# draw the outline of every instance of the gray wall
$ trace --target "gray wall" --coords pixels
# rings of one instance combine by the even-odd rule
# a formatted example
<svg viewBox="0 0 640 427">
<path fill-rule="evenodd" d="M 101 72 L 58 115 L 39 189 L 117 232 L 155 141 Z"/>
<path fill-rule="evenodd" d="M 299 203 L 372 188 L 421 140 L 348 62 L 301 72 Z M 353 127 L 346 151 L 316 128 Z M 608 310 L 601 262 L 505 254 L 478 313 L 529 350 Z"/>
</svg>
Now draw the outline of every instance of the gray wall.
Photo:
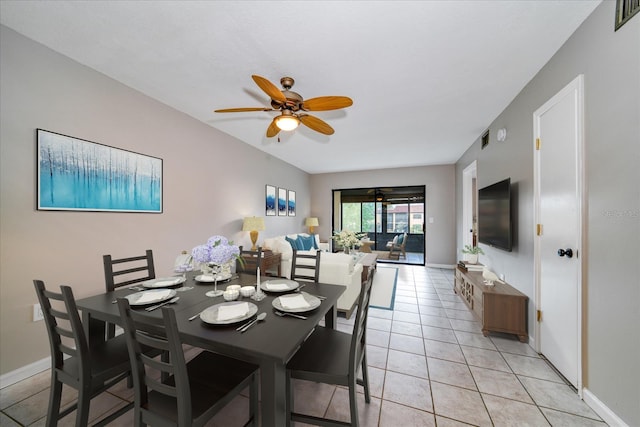
<svg viewBox="0 0 640 427">
<path fill-rule="evenodd" d="M 131 256 L 152 248 L 159 276 L 170 273 L 175 258 L 182 249 L 189 249 L 215 234 L 222 234 L 242 244 L 250 244 L 248 234 L 240 231 L 243 216 L 264 215 L 264 185 L 269 184 L 297 191 L 298 217 L 266 217 L 266 229 L 259 238 L 304 230 L 303 223 L 310 207 L 308 174 L 164 105 L 1 26 L 0 39 L 0 375 L 49 356 L 48 341 L 43 322 L 31 322 L 32 305 L 37 302 L 32 279 L 42 279 L 51 288 L 64 284 L 72 286 L 77 297 L 89 296 L 104 289 L 102 255 Z M 164 213 L 158 214 L 66 212 L 36 211 L 36 153 L 35 128 L 41 128 L 164 159 Z"/>
<path fill-rule="evenodd" d="M 311 176 L 311 214 L 319 218 L 320 225 L 317 230 L 322 239 L 331 239 L 332 221 L 332 190 L 338 189 L 416 185 L 425 185 L 426 197 L 425 218 L 434 218 L 433 224 L 427 221 L 425 230 L 426 248 L 426 263 L 433 265 L 454 265 L 456 260 L 455 247 L 455 169 L 454 165 L 414 167 L 325 174 L 316 174 Z"/>
<path fill-rule="evenodd" d="M 463 169 L 474 159 L 478 159 L 478 182 L 480 187 L 510 175 L 517 187 L 517 242 L 512 254 L 489 248 L 486 259 L 499 272 L 504 272 L 508 281 L 533 298 L 533 112 L 579 74 L 585 74 L 585 111 L 587 218 L 585 241 L 587 254 L 583 254 L 587 264 L 584 279 L 583 325 L 584 387 L 629 426 L 640 426 L 640 370 L 637 365 L 640 358 L 640 287 L 636 268 L 640 260 L 637 249 L 640 242 L 640 41 L 640 17 L 636 16 L 615 33 L 613 28 L 615 1 L 604 1 L 490 126 L 492 136 L 501 127 L 508 129 L 507 142 L 497 143 L 494 136 L 488 147 L 481 151 L 478 140 L 456 164 L 456 176 L 461 178 Z M 462 247 L 462 216 L 457 210 L 457 246 Z M 456 189 L 458 206 L 462 206 L 460 181 Z M 528 331 L 533 332 L 533 320 L 531 316 Z"/>
</svg>

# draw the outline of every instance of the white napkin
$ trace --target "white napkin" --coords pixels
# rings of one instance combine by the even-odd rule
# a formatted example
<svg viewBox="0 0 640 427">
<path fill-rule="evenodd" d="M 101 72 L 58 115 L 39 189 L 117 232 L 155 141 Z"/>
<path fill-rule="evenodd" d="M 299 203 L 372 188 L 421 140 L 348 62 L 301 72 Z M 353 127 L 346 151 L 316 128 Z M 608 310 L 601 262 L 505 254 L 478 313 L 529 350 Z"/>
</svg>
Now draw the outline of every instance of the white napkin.
<svg viewBox="0 0 640 427">
<path fill-rule="evenodd" d="M 156 291 L 149 291 L 143 292 L 140 296 L 136 301 L 136 303 L 141 304 L 158 301 L 167 298 L 171 294 L 171 290 L 163 290 L 162 292 Z"/>
<path fill-rule="evenodd" d="M 167 279 L 155 281 L 153 284 L 155 287 L 170 286 L 177 284 L 180 279 L 181 278 L 176 278 L 174 279 Z"/>
<path fill-rule="evenodd" d="M 302 294 L 291 294 L 290 295 L 286 295 L 279 297 L 280 302 L 281 306 L 285 309 L 294 309 L 309 308 L 310 306 Z"/>
<path fill-rule="evenodd" d="M 291 285 L 284 283 L 273 283 L 269 282 L 265 284 L 267 290 L 278 291 L 283 291 L 291 289 Z"/>
<path fill-rule="evenodd" d="M 218 307 L 217 318 L 218 321 L 223 321 L 230 320 L 235 318 L 239 318 L 247 314 L 249 310 L 248 302 L 242 302 L 237 304 L 223 305 Z"/>
</svg>

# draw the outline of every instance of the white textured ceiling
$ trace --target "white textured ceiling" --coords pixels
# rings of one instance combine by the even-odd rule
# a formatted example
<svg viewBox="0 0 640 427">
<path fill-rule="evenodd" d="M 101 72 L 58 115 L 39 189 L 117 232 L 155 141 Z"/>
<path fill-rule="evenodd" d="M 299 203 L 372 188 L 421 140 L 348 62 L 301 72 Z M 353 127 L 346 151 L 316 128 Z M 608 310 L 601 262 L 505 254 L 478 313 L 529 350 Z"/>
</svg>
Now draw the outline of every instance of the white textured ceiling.
<svg viewBox="0 0 640 427">
<path fill-rule="evenodd" d="M 454 163 L 479 136 L 595 8 L 601 0 L 442 1 L 0 1 L 0 22 L 32 39 L 168 105 L 310 173 L 316 173 Z M 264 135 L 274 112 L 216 114 L 213 109 L 268 106 L 268 98 L 254 83 L 250 75 L 259 74 L 278 86 L 281 76 L 292 76 L 296 82 L 293 89 L 305 98 L 329 95 L 348 95 L 355 102 L 349 109 L 312 113 L 330 124 L 336 130 L 333 136 L 321 135 L 302 126 L 292 133 L 281 132 L 280 142 Z"/>
</svg>

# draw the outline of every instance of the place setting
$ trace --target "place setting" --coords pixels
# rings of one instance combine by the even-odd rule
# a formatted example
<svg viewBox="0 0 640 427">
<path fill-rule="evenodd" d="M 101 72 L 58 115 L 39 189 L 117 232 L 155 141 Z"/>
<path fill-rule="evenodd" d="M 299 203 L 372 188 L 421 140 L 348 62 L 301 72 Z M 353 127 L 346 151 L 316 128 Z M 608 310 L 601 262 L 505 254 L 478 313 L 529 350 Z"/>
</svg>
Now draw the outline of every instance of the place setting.
<svg viewBox="0 0 640 427">
<path fill-rule="evenodd" d="M 182 276 L 172 276 L 170 277 L 164 277 L 148 280 L 141 283 L 141 287 L 147 289 L 151 289 L 166 288 L 167 289 L 180 287 L 186 280 L 186 277 Z"/>
<path fill-rule="evenodd" d="M 196 315 L 192 316 L 189 320 L 194 320 L 199 317 L 204 323 L 211 325 L 221 325 L 225 326 L 239 323 L 251 319 L 258 311 L 257 305 L 246 301 L 229 301 L 212 305 Z"/>
<path fill-rule="evenodd" d="M 146 290 L 123 296 L 128 300 L 129 304 L 132 308 L 145 308 L 146 311 L 151 311 L 164 305 L 177 302 L 179 298 L 175 289 L 154 289 Z M 116 303 L 118 301 L 113 299 L 112 303 Z"/>
<path fill-rule="evenodd" d="M 283 295 L 277 297 L 272 301 L 272 305 L 275 310 L 275 314 L 281 317 L 287 316 L 303 319 L 307 318 L 299 313 L 307 313 L 317 308 L 321 305 L 321 299 L 314 295 L 304 292 L 297 292 Z"/>
<path fill-rule="evenodd" d="M 233 276 L 230 272 L 220 272 L 218 273 L 206 273 L 195 276 L 195 281 L 204 284 L 212 284 L 216 282 L 221 283 L 225 283 L 231 280 Z"/>
<path fill-rule="evenodd" d="M 282 293 L 294 291 L 300 287 L 300 285 L 297 281 L 281 278 L 264 281 L 260 285 L 260 289 L 266 292 L 275 293 Z"/>
</svg>

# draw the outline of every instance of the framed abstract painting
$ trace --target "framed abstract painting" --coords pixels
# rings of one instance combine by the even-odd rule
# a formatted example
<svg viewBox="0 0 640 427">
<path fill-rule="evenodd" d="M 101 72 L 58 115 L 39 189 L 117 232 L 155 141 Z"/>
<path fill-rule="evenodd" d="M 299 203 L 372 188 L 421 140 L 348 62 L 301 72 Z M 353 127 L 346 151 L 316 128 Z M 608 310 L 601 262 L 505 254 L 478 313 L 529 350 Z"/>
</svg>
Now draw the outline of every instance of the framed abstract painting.
<svg viewBox="0 0 640 427">
<path fill-rule="evenodd" d="M 296 216 L 296 192 L 292 190 L 288 190 L 288 201 L 287 203 L 288 213 L 289 216 Z"/>
<path fill-rule="evenodd" d="M 278 212 L 278 216 L 287 216 L 287 190 L 283 188 L 278 188 L 278 198 L 277 202 Z"/>
<path fill-rule="evenodd" d="M 276 197 L 276 187 L 271 185 L 266 185 L 265 190 L 266 216 L 276 216 L 276 204 L 277 206 Z"/>
<path fill-rule="evenodd" d="M 163 205 L 163 159 L 149 156 L 37 128 L 37 210 L 97 211 L 154 213 L 162 213 Z"/>
</svg>

